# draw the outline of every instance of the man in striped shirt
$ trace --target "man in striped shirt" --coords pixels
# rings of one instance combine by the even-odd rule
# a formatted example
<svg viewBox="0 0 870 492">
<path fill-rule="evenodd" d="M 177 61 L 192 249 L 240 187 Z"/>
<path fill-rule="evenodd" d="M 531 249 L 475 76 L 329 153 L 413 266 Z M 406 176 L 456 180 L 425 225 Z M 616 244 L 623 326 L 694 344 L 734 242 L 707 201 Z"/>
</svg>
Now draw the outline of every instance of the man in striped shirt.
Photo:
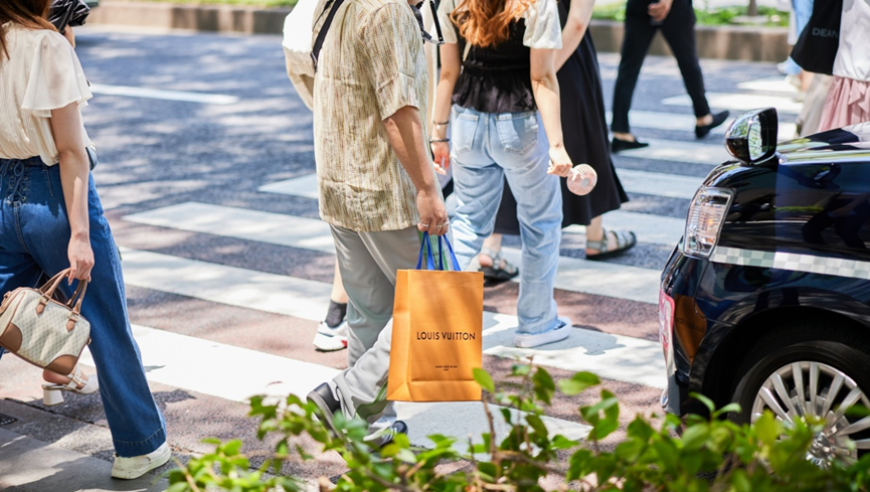
<svg viewBox="0 0 870 492">
<path fill-rule="evenodd" d="M 428 148 L 426 123 L 427 71 L 421 32 L 410 5 L 404 0 L 356 0 L 343 3 L 337 10 L 318 57 L 314 91 L 314 138 L 320 201 L 320 217 L 331 225 L 341 277 L 350 300 L 348 310 L 348 369 L 308 395 L 319 406 L 328 425 L 335 411 L 341 411 L 348 417 L 358 416 L 370 422 L 375 446 L 389 442 L 395 432 L 406 432 L 405 424 L 396 420 L 392 405 L 378 399 L 388 371 L 393 300 L 397 269 L 414 269 L 420 245 L 418 230 L 439 236 L 448 233 L 448 217 Z M 328 15 L 328 8 L 321 8 L 322 15 L 314 21 L 318 33 Z"/>
</svg>

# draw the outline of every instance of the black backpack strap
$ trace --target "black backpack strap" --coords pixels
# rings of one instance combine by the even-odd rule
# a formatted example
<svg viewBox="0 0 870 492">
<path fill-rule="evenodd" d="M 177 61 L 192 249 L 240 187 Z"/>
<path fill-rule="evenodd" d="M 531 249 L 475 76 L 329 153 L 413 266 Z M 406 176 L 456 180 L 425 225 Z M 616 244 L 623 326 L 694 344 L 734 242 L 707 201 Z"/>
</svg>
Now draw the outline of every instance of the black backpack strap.
<svg viewBox="0 0 870 492">
<path fill-rule="evenodd" d="M 343 4 L 344 0 L 328 0 L 324 8 L 324 12 L 329 8 L 329 12 L 320 30 L 312 48 L 311 57 L 314 64 L 315 73 L 317 69 L 318 58 L 326 36 L 336 13 L 340 6 Z"/>
</svg>

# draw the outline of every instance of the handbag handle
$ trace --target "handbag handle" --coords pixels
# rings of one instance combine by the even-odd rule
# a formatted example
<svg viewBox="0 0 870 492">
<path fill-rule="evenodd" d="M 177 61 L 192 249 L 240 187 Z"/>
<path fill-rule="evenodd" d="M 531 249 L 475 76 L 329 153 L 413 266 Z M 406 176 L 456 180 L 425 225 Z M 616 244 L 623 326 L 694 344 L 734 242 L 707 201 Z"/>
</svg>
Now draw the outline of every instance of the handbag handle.
<svg viewBox="0 0 870 492">
<path fill-rule="evenodd" d="M 43 294 L 42 298 L 37 306 L 36 311 L 39 316 L 42 313 L 62 280 L 68 274 L 70 269 L 68 268 L 63 270 L 47 281 L 43 286 L 38 289 Z M 88 280 L 81 280 L 77 288 L 66 304 L 66 306 L 72 310 L 71 317 L 75 316 L 76 320 L 79 316 L 83 299 L 87 289 Z"/>
<path fill-rule="evenodd" d="M 448 265 L 443 264 L 443 244 L 446 242 L 452 265 L 454 271 L 461 271 L 459 264 L 452 247 L 451 242 L 442 236 L 438 236 L 438 259 L 437 268 L 433 257 L 434 249 L 432 246 L 430 237 L 428 232 L 424 232 L 422 237 L 421 246 L 416 269 L 422 269 L 423 264 L 424 254 L 426 258 L 427 270 L 434 270 L 449 271 Z"/>
</svg>

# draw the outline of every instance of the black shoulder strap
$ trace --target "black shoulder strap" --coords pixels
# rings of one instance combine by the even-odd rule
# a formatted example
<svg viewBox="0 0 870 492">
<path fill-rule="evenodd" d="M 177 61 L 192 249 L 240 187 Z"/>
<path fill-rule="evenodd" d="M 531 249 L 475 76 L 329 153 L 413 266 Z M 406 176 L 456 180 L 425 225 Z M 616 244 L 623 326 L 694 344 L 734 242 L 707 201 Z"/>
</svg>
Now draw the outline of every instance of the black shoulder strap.
<svg viewBox="0 0 870 492">
<path fill-rule="evenodd" d="M 328 0 L 324 8 L 324 12 L 329 8 L 329 12 L 317 36 L 312 49 L 311 55 L 314 65 L 315 73 L 317 69 L 318 58 L 326 36 L 336 13 L 340 6 L 343 4 L 344 0 Z"/>
</svg>

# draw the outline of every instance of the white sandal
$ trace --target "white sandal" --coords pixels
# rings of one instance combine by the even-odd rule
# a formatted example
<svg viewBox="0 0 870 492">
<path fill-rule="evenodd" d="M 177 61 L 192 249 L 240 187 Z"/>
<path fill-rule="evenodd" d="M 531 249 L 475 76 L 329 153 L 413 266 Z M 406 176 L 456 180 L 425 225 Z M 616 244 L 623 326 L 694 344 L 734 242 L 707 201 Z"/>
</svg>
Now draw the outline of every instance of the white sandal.
<svg viewBox="0 0 870 492">
<path fill-rule="evenodd" d="M 91 394 L 99 390 L 99 384 L 96 375 L 88 378 L 77 365 L 73 373 L 69 375 L 70 381 L 65 384 L 55 384 L 51 383 L 43 384 L 43 402 L 45 406 L 54 406 L 64 403 L 63 391 L 67 391 L 78 394 Z"/>
</svg>

